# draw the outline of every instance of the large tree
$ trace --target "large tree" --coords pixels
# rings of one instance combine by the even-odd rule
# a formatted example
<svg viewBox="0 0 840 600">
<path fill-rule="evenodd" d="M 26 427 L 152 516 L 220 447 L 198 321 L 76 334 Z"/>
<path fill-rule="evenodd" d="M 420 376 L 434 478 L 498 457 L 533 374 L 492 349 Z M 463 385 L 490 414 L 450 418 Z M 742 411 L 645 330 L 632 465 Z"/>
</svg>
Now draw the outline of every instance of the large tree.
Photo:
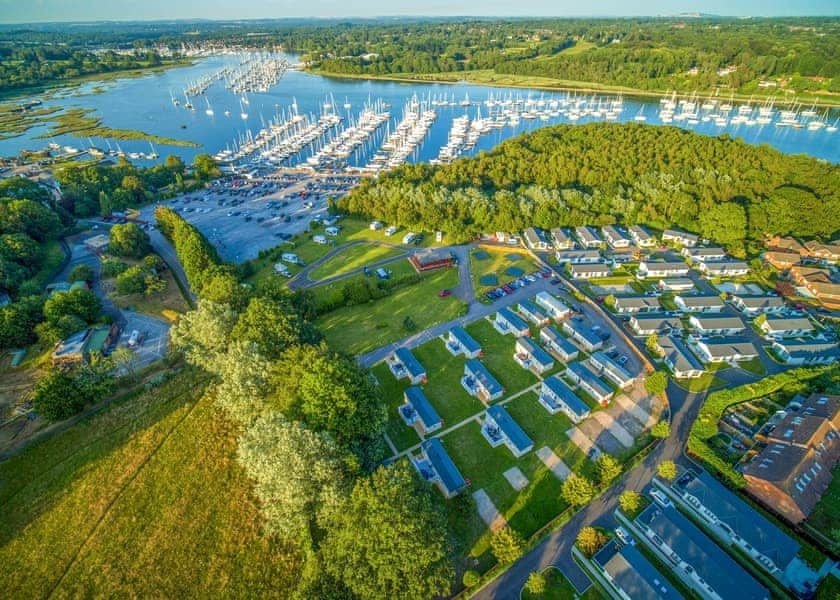
<svg viewBox="0 0 840 600">
<path fill-rule="evenodd" d="M 190 363 L 215 373 L 218 369 L 218 361 L 226 353 L 231 333 L 236 323 L 237 313 L 225 305 L 204 300 L 200 300 L 197 308 L 182 315 L 172 327 L 170 333 L 170 339 L 174 348 L 182 352 Z"/>
<path fill-rule="evenodd" d="M 149 235 L 144 231 L 135 223 L 126 223 L 112 226 L 110 232 L 108 249 L 110 253 L 118 256 L 122 256 L 140 258 L 148 254 L 151 248 Z"/>
<path fill-rule="evenodd" d="M 85 289 L 76 289 L 65 292 L 57 292 L 47 299 L 44 305 L 44 316 L 51 322 L 56 323 L 62 316 L 73 315 L 84 321 L 91 323 L 96 320 L 101 309 L 101 302 L 92 291 Z"/>
</svg>

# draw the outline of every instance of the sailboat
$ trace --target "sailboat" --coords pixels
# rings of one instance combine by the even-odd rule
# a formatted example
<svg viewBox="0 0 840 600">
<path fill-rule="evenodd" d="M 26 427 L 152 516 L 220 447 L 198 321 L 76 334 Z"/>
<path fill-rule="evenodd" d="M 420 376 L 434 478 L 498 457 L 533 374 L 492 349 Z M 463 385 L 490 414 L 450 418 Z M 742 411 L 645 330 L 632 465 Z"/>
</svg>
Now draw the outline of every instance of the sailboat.
<svg viewBox="0 0 840 600">
<path fill-rule="evenodd" d="M 209 116 L 213 116 L 214 112 L 209 102 L 209 100 L 205 95 L 205 100 L 207 104 L 207 109 L 206 107 L 205 113 Z"/>
<path fill-rule="evenodd" d="M 833 124 L 826 127 L 824 131 L 831 132 L 836 132 L 838 128 L 838 121 L 840 121 L 839 117 Z"/>
<path fill-rule="evenodd" d="M 343 106 L 344 108 L 349 110 L 352 106 L 347 97 L 345 97 L 345 102 Z"/>
<path fill-rule="evenodd" d="M 243 106 L 241 100 L 240 103 L 240 108 L 241 110 L 240 115 L 243 120 L 245 120 L 248 118 L 248 114 L 245 110 Z"/>
<path fill-rule="evenodd" d="M 226 109 L 225 111 L 224 109 L 224 116 L 230 116 L 230 110 Z"/>
<path fill-rule="evenodd" d="M 150 148 L 151 150 L 149 154 L 147 155 L 149 159 L 156 159 L 160 156 L 159 155 L 156 151 L 154 146 L 152 142 L 150 140 Z"/>
<path fill-rule="evenodd" d="M 243 94 L 241 98 L 241 102 L 245 104 L 245 105 L 249 105 L 249 100 L 247 96 L 247 94 Z"/>
<path fill-rule="evenodd" d="M 179 106 L 180 104 L 179 100 L 172 94 L 171 89 L 170 91 L 170 95 L 171 101 L 175 107 Z"/>
<path fill-rule="evenodd" d="M 638 113 L 634 118 L 635 121 L 642 122 L 646 121 L 646 117 L 643 113 L 644 109 L 644 105 L 643 104 L 640 108 Z"/>
</svg>

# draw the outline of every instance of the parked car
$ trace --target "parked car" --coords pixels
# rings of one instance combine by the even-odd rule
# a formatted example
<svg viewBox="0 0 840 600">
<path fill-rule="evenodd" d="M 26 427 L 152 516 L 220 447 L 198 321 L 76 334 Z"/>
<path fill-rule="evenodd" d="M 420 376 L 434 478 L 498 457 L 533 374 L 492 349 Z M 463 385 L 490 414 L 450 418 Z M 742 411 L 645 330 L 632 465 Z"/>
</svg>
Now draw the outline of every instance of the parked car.
<svg viewBox="0 0 840 600">
<path fill-rule="evenodd" d="M 141 342 L 141 333 L 137 330 L 133 330 L 131 333 L 127 342 L 128 347 L 133 348 L 139 346 Z"/>
<path fill-rule="evenodd" d="M 651 489 L 650 494 L 654 500 L 663 507 L 670 507 L 674 505 L 669 498 L 663 492 L 658 489 Z"/>
<path fill-rule="evenodd" d="M 619 526 L 614 529 L 616 535 L 624 544 L 629 545 L 635 545 L 636 541 L 630 534 L 623 526 Z"/>
<path fill-rule="evenodd" d="M 452 291 L 448 289 L 443 289 L 438 293 L 438 297 L 442 298 L 450 296 L 452 293 Z"/>
</svg>

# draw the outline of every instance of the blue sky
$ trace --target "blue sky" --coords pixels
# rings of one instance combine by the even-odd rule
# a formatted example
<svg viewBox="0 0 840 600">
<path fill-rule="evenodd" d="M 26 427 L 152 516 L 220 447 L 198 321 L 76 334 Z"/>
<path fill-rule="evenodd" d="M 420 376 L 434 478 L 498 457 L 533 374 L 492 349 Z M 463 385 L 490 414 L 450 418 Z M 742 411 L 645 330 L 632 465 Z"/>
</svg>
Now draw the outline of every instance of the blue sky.
<svg viewBox="0 0 840 600">
<path fill-rule="evenodd" d="M 428 0 L 407 2 L 402 0 L 64 0 L 0 0 L 0 22 L 73 21 L 173 19 L 207 18 L 212 19 L 239 19 L 301 17 L 366 17 L 386 15 L 426 15 L 433 16 L 462 15 L 489 16 L 612 16 L 669 15 L 681 12 L 700 12 L 723 15 L 782 16 L 809 15 L 840 15 L 840 0 L 691 0 L 673 1 L 657 0 L 635 3 L 623 0 L 531 0 L 524 2 L 504 0 Z"/>
</svg>

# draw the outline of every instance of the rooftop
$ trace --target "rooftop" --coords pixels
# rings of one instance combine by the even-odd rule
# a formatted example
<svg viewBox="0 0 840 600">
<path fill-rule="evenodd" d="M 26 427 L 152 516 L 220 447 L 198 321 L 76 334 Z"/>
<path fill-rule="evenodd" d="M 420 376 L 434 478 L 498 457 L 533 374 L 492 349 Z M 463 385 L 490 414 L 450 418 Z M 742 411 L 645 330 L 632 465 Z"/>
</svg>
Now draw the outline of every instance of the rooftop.
<svg viewBox="0 0 840 600">
<path fill-rule="evenodd" d="M 517 344 L 523 345 L 534 360 L 543 365 L 548 365 L 554 362 L 554 359 L 541 347 L 529 337 L 522 337 L 517 340 Z"/>
<path fill-rule="evenodd" d="M 588 405 L 574 393 L 574 392 L 558 375 L 552 375 L 544 380 L 543 383 L 551 392 L 565 403 L 571 411 L 580 416 L 586 415 L 590 410 Z"/>
<path fill-rule="evenodd" d="M 487 414 L 495 423 L 504 434 L 512 445 L 517 448 L 518 451 L 523 452 L 532 446 L 533 442 L 510 415 L 503 406 L 497 404 L 487 409 Z"/>
<path fill-rule="evenodd" d="M 425 370 L 420 363 L 414 356 L 409 349 L 402 347 L 404 348 L 398 348 L 394 353 L 396 357 L 413 378 L 424 374 Z"/>
<path fill-rule="evenodd" d="M 488 393 L 492 395 L 503 391 L 502 386 L 482 363 L 476 359 L 471 359 L 465 362 L 465 371 L 477 380 Z"/>
<path fill-rule="evenodd" d="M 518 315 L 508 308 L 500 308 L 497 314 L 513 328 L 518 331 L 527 330 L 529 328 L 526 322 Z"/>
<path fill-rule="evenodd" d="M 441 422 L 441 418 L 426 397 L 422 390 L 418 387 L 411 386 L 405 390 L 405 396 L 422 421 L 425 428 L 429 428 Z"/>
<path fill-rule="evenodd" d="M 612 389 L 605 383 L 585 364 L 578 362 L 572 362 L 566 367 L 574 374 L 604 396 L 608 395 L 612 393 Z"/>
<path fill-rule="evenodd" d="M 625 545 L 619 548 L 615 539 L 611 540 L 594 555 L 593 561 L 602 567 L 605 572 L 609 574 L 612 579 L 613 584 L 634 600 L 656 600 L 667 599 L 678 600 L 684 597 L 672 587 L 665 577 L 632 545 Z"/>
<path fill-rule="evenodd" d="M 480 345 L 463 327 L 456 325 L 451 328 L 450 332 L 455 339 L 470 353 L 478 351 L 481 349 Z"/>
<path fill-rule="evenodd" d="M 438 438 L 431 438 L 422 442 L 421 447 L 435 470 L 443 485 L 449 491 L 454 493 L 467 485 L 463 477 L 457 467 L 451 459 Z"/>
</svg>

